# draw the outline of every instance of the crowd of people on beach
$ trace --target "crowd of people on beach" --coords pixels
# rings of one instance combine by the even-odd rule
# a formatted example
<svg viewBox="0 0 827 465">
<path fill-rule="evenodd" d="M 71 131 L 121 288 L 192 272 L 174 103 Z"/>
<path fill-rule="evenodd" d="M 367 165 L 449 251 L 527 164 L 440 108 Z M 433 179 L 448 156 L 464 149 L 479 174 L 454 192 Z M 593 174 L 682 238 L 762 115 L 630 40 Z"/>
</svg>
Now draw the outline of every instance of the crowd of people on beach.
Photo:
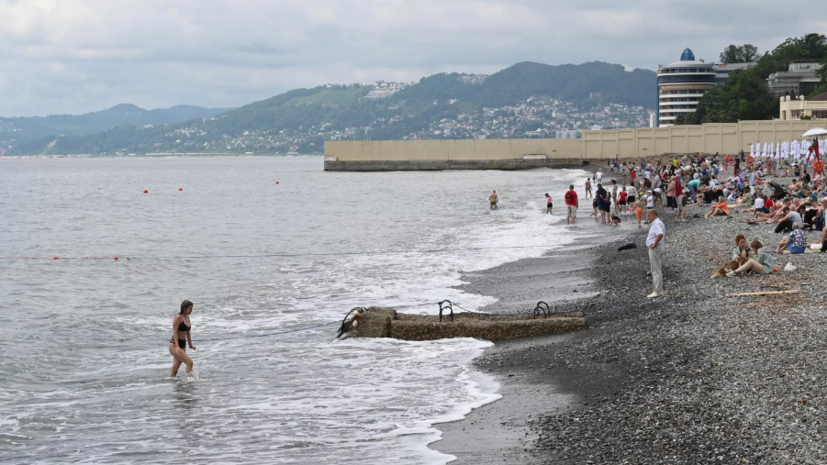
<svg viewBox="0 0 827 465">
<path fill-rule="evenodd" d="M 661 262 L 666 231 L 660 217 L 668 209 L 677 223 L 687 222 L 687 208 L 691 206 L 708 208 L 703 215 L 695 214 L 698 218 L 732 217 L 741 214 L 745 224 L 769 224 L 777 234 L 785 234 L 774 248 L 754 239 L 749 245 L 744 235 L 738 235 L 732 261 L 720 268 L 712 277 L 775 272 L 775 260 L 773 255 L 782 253 L 801 254 L 809 250 L 827 252 L 827 180 L 819 162 L 809 167 L 809 159 L 790 159 L 755 156 L 742 152 L 735 155 L 684 154 L 666 161 L 661 157 L 636 161 L 622 161 L 617 158 L 608 160 L 609 173 L 617 178 L 607 179 L 601 167 L 585 180 L 583 198 L 592 200 L 592 217 L 609 226 L 619 226 L 626 215 L 637 221 L 638 229 L 647 223 L 650 229 L 647 240 L 654 291 L 649 297 L 654 298 L 663 294 Z M 576 224 L 579 197 L 573 184 L 564 195 L 567 224 Z M 820 241 L 807 244 L 806 230 L 820 232 Z M 550 195 L 545 193 L 546 214 L 553 214 L 553 203 Z M 498 199 L 495 191 L 488 197 L 494 210 Z M 782 186 L 784 178 L 790 182 Z"/>
<path fill-rule="evenodd" d="M 741 153 L 734 156 L 685 155 L 665 164 L 660 157 L 655 162 L 643 160 L 640 165 L 610 160 L 610 170 L 619 174 L 622 182 L 619 195 L 616 179 L 611 180 L 611 193 L 607 194 L 598 179 L 602 178 L 600 169 L 587 183 L 586 193 L 590 192 L 592 180 L 597 182 L 597 196 L 595 200 L 593 216 L 600 210 L 602 223 L 613 204 L 615 214 L 640 212 L 642 203 L 649 213 L 667 208 L 675 215 L 675 222 L 685 222 L 687 206 L 709 207 L 702 218 L 743 216 L 742 223 L 770 225 L 775 233 L 785 234 L 777 244 L 764 245 L 756 239 L 750 242 L 740 233 L 736 238 L 731 261 L 715 272 L 714 277 L 772 273 L 776 271 L 774 255 L 784 253 L 801 254 L 809 250 L 827 252 L 827 183 L 823 172 L 809 165 L 807 160 L 788 161 L 783 159 L 756 157 Z M 807 244 L 806 230 L 820 232 L 819 241 Z M 650 259 L 652 275 L 659 267 L 659 261 Z M 785 186 L 774 178 L 788 178 L 790 182 Z M 663 291 L 656 285 L 654 295 Z M 650 216 L 647 222 L 651 224 L 654 219 Z"/>
</svg>

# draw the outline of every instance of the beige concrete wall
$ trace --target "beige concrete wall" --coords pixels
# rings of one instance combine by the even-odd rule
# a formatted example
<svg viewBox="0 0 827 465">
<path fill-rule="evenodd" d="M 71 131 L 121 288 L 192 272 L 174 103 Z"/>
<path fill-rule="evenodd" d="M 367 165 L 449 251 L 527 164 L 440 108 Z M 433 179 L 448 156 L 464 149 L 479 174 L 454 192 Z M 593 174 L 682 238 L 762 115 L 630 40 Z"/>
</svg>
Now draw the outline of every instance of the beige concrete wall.
<svg viewBox="0 0 827 465">
<path fill-rule="evenodd" d="M 423 161 L 468 160 L 498 160 L 521 159 L 526 155 L 544 155 L 549 159 L 582 159 L 582 142 L 578 139 L 490 139 L 486 140 L 407 140 L 385 141 L 325 141 L 325 157 L 335 157 L 340 161 L 402 161 L 406 160 Z"/>
<path fill-rule="evenodd" d="M 397 140 L 375 141 L 325 141 L 325 157 L 335 157 L 340 161 L 395 161 L 506 160 L 521 159 L 526 155 L 544 155 L 549 159 L 579 159 L 602 160 L 616 156 L 624 158 L 658 155 L 668 153 L 704 152 L 709 153 L 736 153 L 740 150 L 749 151 L 749 145 L 755 143 L 779 142 L 801 139 L 801 134 L 814 127 L 827 127 L 827 121 L 822 120 L 798 121 L 743 121 L 738 123 L 708 124 L 692 126 L 674 126 L 662 128 L 640 128 L 603 131 L 583 131 L 581 139 L 497 139 L 475 140 Z"/>
<path fill-rule="evenodd" d="M 627 130 L 607 131 L 584 131 L 582 137 L 584 148 L 584 159 L 605 159 L 617 155 L 622 158 L 656 155 L 671 153 L 701 152 L 710 153 L 736 153 L 741 150 L 749 151 L 749 145 L 758 142 L 779 142 L 800 139 L 802 134 L 813 127 L 827 127 L 827 121 L 821 120 L 803 121 L 744 121 L 737 123 L 710 124 L 687 126 L 673 126 L 662 128 L 639 128 Z M 633 143 L 629 142 L 629 131 L 634 131 Z"/>
</svg>

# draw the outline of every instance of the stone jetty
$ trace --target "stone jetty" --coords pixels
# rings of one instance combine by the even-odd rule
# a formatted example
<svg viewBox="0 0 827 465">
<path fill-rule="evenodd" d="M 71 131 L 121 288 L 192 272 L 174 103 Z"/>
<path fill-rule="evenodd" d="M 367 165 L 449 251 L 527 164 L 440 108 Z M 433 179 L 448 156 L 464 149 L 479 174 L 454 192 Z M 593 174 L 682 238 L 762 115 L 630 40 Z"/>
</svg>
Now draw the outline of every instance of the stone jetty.
<svg viewBox="0 0 827 465">
<path fill-rule="evenodd" d="M 438 315 L 416 315 L 400 313 L 391 308 L 379 307 L 370 307 L 356 312 L 351 318 L 345 321 L 342 337 L 387 337 L 412 341 L 418 341 L 451 338 L 469 337 L 494 341 L 581 331 L 588 328 L 587 322 L 581 313 L 554 314 L 545 316 L 541 314 L 536 317 L 532 315 L 499 315 L 476 313 L 457 313 L 452 316 L 444 315 L 441 320 Z"/>
</svg>

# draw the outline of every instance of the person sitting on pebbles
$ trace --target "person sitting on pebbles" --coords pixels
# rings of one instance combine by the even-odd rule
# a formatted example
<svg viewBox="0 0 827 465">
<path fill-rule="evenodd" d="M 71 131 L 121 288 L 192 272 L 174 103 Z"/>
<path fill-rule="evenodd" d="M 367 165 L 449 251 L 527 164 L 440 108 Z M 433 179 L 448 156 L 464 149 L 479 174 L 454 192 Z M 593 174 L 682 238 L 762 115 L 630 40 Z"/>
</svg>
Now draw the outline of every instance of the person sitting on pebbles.
<svg viewBox="0 0 827 465">
<path fill-rule="evenodd" d="M 726 201 L 727 200 L 723 200 L 713 205 L 705 216 L 705 218 L 709 218 L 713 216 L 729 216 L 728 205 Z"/>
<path fill-rule="evenodd" d="M 804 254 L 807 245 L 806 240 L 806 234 L 802 229 L 802 222 L 795 222 L 792 227 L 793 231 L 783 240 L 779 243 L 778 248 L 774 251 L 777 253 L 782 253 L 785 249 L 789 250 L 791 254 Z"/>
<path fill-rule="evenodd" d="M 729 272 L 738 268 L 744 264 L 749 258 L 750 249 L 747 245 L 745 236 L 742 234 L 738 234 L 735 239 L 735 246 L 732 250 L 731 256 L 732 260 L 718 269 L 711 277 L 714 279 L 726 276 Z"/>
<path fill-rule="evenodd" d="M 732 277 L 745 273 L 758 274 L 770 274 L 774 272 L 775 266 L 775 259 L 771 253 L 766 249 L 760 241 L 754 239 L 750 244 L 751 255 L 741 266 L 734 270 L 727 270 L 726 275 Z"/>
<path fill-rule="evenodd" d="M 735 203 L 737 204 L 735 205 L 752 205 L 753 203 L 753 197 L 751 192 L 747 189 L 746 188 L 744 195 L 737 199 Z"/>
</svg>

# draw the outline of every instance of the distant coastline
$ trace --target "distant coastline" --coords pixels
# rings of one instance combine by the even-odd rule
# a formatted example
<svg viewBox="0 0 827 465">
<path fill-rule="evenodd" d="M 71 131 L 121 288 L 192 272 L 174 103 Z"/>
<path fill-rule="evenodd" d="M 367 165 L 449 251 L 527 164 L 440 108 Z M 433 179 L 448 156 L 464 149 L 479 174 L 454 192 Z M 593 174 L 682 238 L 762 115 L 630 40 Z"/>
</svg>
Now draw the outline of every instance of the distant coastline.
<svg viewBox="0 0 827 465">
<path fill-rule="evenodd" d="M 19 159 L 50 158 L 54 159 L 71 158 L 168 158 L 172 157 L 177 158 L 194 157 L 192 158 L 211 157 L 286 157 L 291 156 L 314 157 L 322 157 L 324 153 L 233 153 L 227 152 L 223 153 L 195 152 L 180 153 L 178 152 L 168 152 L 166 153 L 132 154 L 105 154 L 95 155 L 87 154 L 47 155 L 24 155 L 2 156 L 0 160 L 15 159 Z"/>
</svg>

